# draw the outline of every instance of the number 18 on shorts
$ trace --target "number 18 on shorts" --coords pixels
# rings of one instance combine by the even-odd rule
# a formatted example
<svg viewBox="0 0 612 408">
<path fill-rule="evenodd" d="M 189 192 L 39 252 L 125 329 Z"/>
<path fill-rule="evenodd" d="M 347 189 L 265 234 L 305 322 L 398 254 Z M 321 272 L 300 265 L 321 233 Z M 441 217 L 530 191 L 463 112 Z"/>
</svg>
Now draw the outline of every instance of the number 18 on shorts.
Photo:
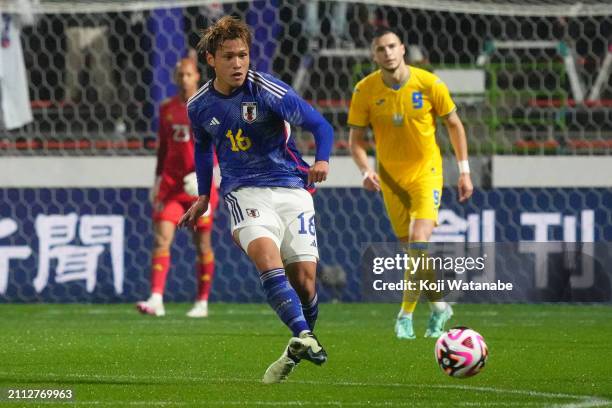
<svg viewBox="0 0 612 408">
<path fill-rule="evenodd" d="M 316 262 L 319 258 L 317 245 L 314 207 L 312 197 L 306 190 L 299 188 L 271 187 L 244 187 L 225 195 L 225 201 L 229 211 L 231 220 L 231 229 L 234 237 L 238 236 L 239 244 L 246 252 L 249 243 L 258 238 L 265 237 L 272 239 L 280 249 L 281 257 L 285 265 L 295 262 L 309 261 Z"/>
</svg>

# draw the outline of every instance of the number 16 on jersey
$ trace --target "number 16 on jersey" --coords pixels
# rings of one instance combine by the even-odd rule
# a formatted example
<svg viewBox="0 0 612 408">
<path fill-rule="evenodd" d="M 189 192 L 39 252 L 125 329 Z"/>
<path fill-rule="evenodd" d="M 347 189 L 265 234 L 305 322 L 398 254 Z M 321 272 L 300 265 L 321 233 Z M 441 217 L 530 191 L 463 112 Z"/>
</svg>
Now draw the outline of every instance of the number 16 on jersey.
<svg viewBox="0 0 612 408">
<path fill-rule="evenodd" d="M 243 136 L 242 129 L 239 129 L 237 133 L 234 135 L 231 129 L 227 131 L 226 136 L 231 142 L 231 150 L 235 152 L 246 151 L 251 148 L 252 144 L 251 139 L 247 136 Z"/>
</svg>

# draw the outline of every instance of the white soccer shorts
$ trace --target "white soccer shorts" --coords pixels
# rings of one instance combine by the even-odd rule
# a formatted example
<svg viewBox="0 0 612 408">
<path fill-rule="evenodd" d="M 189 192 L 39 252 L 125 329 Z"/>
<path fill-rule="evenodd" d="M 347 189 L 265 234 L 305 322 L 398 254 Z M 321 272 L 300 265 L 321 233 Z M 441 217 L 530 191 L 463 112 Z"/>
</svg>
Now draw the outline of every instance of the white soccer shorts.
<svg viewBox="0 0 612 408">
<path fill-rule="evenodd" d="M 232 237 L 236 230 L 250 226 L 262 226 L 271 231 L 280 250 L 282 260 L 286 264 L 308 260 L 316 261 L 319 257 L 316 237 L 314 204 L 311 194 L 304 189 L 279 187 L 243 187 L 227 194 L 224 198 L 230 214 Z"/>
</svg>

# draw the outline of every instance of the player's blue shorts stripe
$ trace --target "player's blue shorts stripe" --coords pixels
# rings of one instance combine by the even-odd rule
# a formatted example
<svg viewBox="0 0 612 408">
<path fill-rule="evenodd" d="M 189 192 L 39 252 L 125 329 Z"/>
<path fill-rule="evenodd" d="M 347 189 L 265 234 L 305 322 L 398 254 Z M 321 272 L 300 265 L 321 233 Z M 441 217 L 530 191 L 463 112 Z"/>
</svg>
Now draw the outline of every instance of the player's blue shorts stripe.
<svg viewBox="0 0 612 408">
<path fill-rule="evenodd" d="M 232 221 L 236 224 L 235 216 L 233 212 L 232 205 L 229 200 L 225 199 L 227 200 L 225 200 L 229 210 L 232 217 Z"/>
<path fill-rule="evenodd" d="M 239 215 L 236 203 L 234 199 L 229 197 L 226 197 L 231 206 L 231 208 L 234 220 L 234 223 L 237 224 L 240 222 L 240 215 Z"/>
<path fill-rule="evenodd" d="M 234 223 L 237 224 L 242 221 L 244 220 L 244 218 L 236 197 L 231 195 L 231 193 L 226 195 L 226 200 L 231 203 L 232 207 L 232 212 L 234 216 Z"/>
<path fill-rule="evenodd" d="M 233 219 L 234 224 L 238 224 L 238 220 L 237 213 L 234 201 L 232 200 L 227 196 L 226 195 L 225 199 Z"/>
<path fill-rule="evenodd" d="M 244 220 L 244 215 L 243 217 L 242 211 L 237 198 L 230 193 L 229 192 L 227 196 L 234 200 L 235 205 L 237 214 L 238 222 L 240 222 Z"/>
</svg>

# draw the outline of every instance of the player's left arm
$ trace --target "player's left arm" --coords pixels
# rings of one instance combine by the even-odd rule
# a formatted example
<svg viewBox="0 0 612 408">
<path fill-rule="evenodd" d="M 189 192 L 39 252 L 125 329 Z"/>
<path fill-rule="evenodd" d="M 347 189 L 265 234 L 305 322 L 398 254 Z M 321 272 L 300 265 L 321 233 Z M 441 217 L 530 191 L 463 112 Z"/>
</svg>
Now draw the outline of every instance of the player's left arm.
<svg viewBox="0 0 612 408">
<path fill-rule="evenodd" d="M 154 184 L 150 190 L 149 197 L 151 203 L 153 203 L 158 195 L 164 166 L 168 151 L 169 125 L 165 118 L 165 109 L 162 105 L 159 110 L 159 125 L 157 137 L 157 143 L 156 162 Z"/>
<path fill-rule="evenodd" d="M 471 178 L 468 157 L 467 139 L 464 127 L 460 118 L 456 111 L 454 111 L 444 117 L 444 122 L 448 132 L 451 143 L 453 147 L 458 164 L 459 174 L 458 185 L 459 197 L 459 201 L 463 202 L 469 199 L 473 192 L 473 186 Z"/>
<path fill-rule="evenodd" d="M 315 139 L 316 148 L 315 159 L 315 163 L 310 168 L 308 176 L 308 184 L 326 181 L 329 170 L 329 160 L 333 144 L 334 137 L 333 128 L 329 122 L 316 110 L 298 95 L 290 87 L 288 92 L 284 95 L 280 103 L 274 105 L 272 109 L 284 119 L 292 125 L 298 126 L 312 133 Z"/>
<path fill-rule="evenodd" d="M 189 116 L 194 136 L 194 154 L 196 179 L 198 187 L 197 189 L 198 197 L 197 199 L 180 219 L 178 225 L 180 227 L 187 227 L 191 228 L 195 231 L 197 227 L 197 219 L 203 215 L 208 209 L 210 199 L 214 161 L 213 157 L 214 153 L 212 137 L 196 125 L 199 123 L 196 110 L 189 111 Z"/>
<path fill-rule="evenodd" d="M 459 196 L 459 201 L 463 202 L 469 199 L 473 192 L 473 186 L 470 175 L 468 156 L 467 140 L 465 130 L 461 120 L 456 111 L 456 107 L 451 97 L 447 86 L 438 78 L 434 76 L 431 88 L 431 102 L 436 113 L 443 119 L 448 132 L 451 143 L 453 147 L 458 164 L 459 172 L 458 186 Z"/>
</svg>

